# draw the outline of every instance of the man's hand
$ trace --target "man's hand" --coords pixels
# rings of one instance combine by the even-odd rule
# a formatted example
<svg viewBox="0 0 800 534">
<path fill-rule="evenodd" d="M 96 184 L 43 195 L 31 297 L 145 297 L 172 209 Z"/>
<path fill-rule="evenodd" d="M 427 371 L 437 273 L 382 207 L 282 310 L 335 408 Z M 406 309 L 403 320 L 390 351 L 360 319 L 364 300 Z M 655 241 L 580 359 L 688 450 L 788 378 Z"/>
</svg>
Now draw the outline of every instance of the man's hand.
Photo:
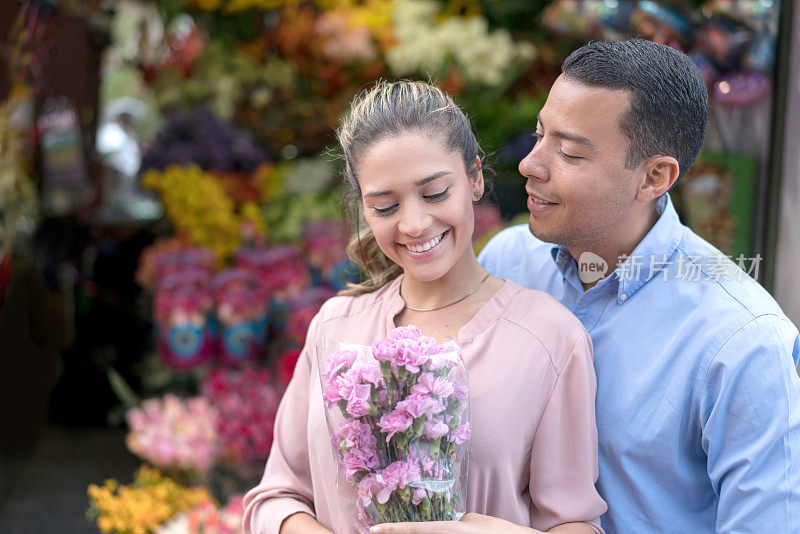
<svg viewBox="0 0 800 534">
<path fill-rule="evenodd" d="M 414 522 L 386 523 L 370 527 L 370 534 L 498 534 L 540 534 L 540 531 L 520 526 L 501 519 L 474 513 L 467 513 L 458 521 Z"/>
</svg>

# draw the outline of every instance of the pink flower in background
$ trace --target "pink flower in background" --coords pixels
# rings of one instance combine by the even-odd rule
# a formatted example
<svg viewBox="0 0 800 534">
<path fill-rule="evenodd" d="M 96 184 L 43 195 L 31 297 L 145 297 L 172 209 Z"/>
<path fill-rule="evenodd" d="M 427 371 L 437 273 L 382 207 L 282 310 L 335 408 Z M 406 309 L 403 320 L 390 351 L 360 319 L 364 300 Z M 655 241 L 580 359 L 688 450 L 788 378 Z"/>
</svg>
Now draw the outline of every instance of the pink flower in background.
<svg viewBox="0 0 800 534">
<path fill-rule="evenodd" d="M 442 398 L 448 397 L 454 393 L 454 389 L 453 382 L 443 377 L 434 377 L 433 373 L 422 373 L 417 384 L 413 386 L 412 391 L 413 393 L 424 394 L 432 394 Z"/>
<path fill-rule="evenodd" d="M 416 394 L 412 394 L 396 405 L 396 410 L 405 411 L 408 415 L 414 419 L 425 416 L 432 416 L 442 412 L 445 408 L 444 404 L 440 401 L 428 395 Z"/>
<path fill-rule="evenodd" d="M 280 395 L 272 383 L 272 376 L 268 370 L 251 368 L 243 370 L 219 369 L 210 372 L 202 386 L 202 393 L 220 413 L 217 425 L 217 432 L 220 441 L 222 458 L 233 463 L 246 465 L 259 464 L 266 460 L 273 440 L 273 428 L 276 414 L 280 399 Z"/>
<path fill-rule="evenodd" d="M 424 435 L 430 439 L 436 439 L 440 438 L 449 432 L 449 426 L 440 419 L 427 419 L 424 424 Z"/>
<path fill-rule="evenodd" d="M 411 425 L 413 421 L 411 416 L 410 416 L 404 411 L 400 410 L 396 410 L 382 416 L 379 421 L 378 424 L 382 432 L 387 433 L 386 442 L 388 443 L 394 434 L 400 432 L 405 432 Z"/>
<path fill-rule="evenodd" d="M 377 495 L 377 499 L 379 503 L 383 504 L 387 502 L 393 491 L 404 488 L 409 484 L 421 481 L 421 473 L 420 468 L 416 463 L 400 460 L 394 462 L 388 466 L 378 475 L 378 480 L 383 485 Z"/>
<path fill-rule="evenodd" d="M 219 444 L 215 427 L 218 421 L 218 411 L 205 399 L 200 397 L 182 400 L 171 393 L 160 399 L 151 399 L 143 402 L 141 408 L 130 409 L 126 415 L 130 431 L 126 439 L 128 447 L 133 453 L 159 467 L 201 471 L 208 471 L 217 458 Z"/>
</svg>

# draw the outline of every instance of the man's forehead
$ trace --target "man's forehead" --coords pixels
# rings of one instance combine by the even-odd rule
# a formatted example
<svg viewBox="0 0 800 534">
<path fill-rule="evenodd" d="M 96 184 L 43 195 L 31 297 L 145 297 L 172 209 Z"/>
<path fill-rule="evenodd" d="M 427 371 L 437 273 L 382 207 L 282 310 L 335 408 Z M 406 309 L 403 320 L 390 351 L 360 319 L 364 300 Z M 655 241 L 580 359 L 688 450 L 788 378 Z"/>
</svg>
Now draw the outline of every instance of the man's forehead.
<svg viewBox="0 0 800 534">
<path fill-rule="evenodd" d="M 620 121 L 630 104 L 630 91 L 588 85 L 566 78 L 562 74 L 553 85 L 546 102 L 539 115 L 542 126 L 547 129 L 555 128 L 566 129 L 594 140 L 597 134 L 610 133 L 608 129 L 619 132 Z"/>
</svg>

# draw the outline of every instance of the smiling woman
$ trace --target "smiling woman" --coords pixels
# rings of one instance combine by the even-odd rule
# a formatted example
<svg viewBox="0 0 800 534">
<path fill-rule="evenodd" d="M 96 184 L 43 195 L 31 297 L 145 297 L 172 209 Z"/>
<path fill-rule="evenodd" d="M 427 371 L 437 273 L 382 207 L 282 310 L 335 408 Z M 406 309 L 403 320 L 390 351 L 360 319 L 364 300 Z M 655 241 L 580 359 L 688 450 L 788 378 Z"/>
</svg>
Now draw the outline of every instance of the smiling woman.
<svg viewBox="0 0 800 534">
<path fill-rule="evenodd" d="M 358 209 L 362 222 L 349 244 L 349 254 L 362 268 L 367 278 L 327 302 L 311 324 L 295 373 L 283 398 L 275 424 L 275 439 L 261 484 L 249 492 L 245 500 L 245 531 L 288 534 L 319 532 L 354 533 L 360 531 L 347 511 L 357 497 L 338 484 L 337 464 L 331 450 L 314 349 L 317 339 L 327 338 L 354 345 L 370 345 L 398 326 L 415 325 L 425 336 L 457 342 L 469 375 L 470 434 L 466 483 L 466 516 L 447 525 L 447 532 L 509 533 L 542 531 L 588 533 L 599 531 L 599 518 L 606 506 L 593 487 L 597 477 L 597 437 L 594 416 L 595 383 L 589 338 L 579 321 L 551 297 L 489 275 L 478 263 L 471 245 L 474 221 L 473 203 L 484 194 L 481 151 L 466 116 L 441 89 L 420 82 L 381 83 L 357 98 L 338 132 L 351 205 Z M 442 532 L 442 524 L 380 525 L 388 532 Z"/>
</svg>

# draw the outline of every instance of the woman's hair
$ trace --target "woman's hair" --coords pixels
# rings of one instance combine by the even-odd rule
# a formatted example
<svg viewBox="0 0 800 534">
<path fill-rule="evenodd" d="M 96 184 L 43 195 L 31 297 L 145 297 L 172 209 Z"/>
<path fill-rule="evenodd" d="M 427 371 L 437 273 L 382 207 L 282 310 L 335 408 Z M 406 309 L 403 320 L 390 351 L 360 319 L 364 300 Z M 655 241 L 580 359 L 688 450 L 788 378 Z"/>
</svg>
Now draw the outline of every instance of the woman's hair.
<svg viewBox="0 0 800 534">
<path fill-rule="evenodd" d="M 358 284 L 348 284 L 347 290 L 339 291 L 344 295 L 357 295 L 374 291 L 399 275 L 403 270 L 383 253 L 369 227 L 364 223 L 358 209 L 361 204 L 361 190 L 358 179 L 359 163 L 370 148 L 387 138 L 409 133 L 422 134 L 442 141 L 448 150 L 461 153 L 468 176 L 481 169 L 483 156 L 469 120 L 448 94 L 435 86 L 424 82 L 403 81 L 393 82 L 379 81 L 374 87 L 361 93 L 352 102 L 350 112 L 336 132 L 341 148 L 344 165 L 344 179 L 349 189 L 343 201 L 349 212 L 355 214 L 352 221 L 354 232 L 347 246 L 348 257 L 369 277 Z"/>
</svg>

